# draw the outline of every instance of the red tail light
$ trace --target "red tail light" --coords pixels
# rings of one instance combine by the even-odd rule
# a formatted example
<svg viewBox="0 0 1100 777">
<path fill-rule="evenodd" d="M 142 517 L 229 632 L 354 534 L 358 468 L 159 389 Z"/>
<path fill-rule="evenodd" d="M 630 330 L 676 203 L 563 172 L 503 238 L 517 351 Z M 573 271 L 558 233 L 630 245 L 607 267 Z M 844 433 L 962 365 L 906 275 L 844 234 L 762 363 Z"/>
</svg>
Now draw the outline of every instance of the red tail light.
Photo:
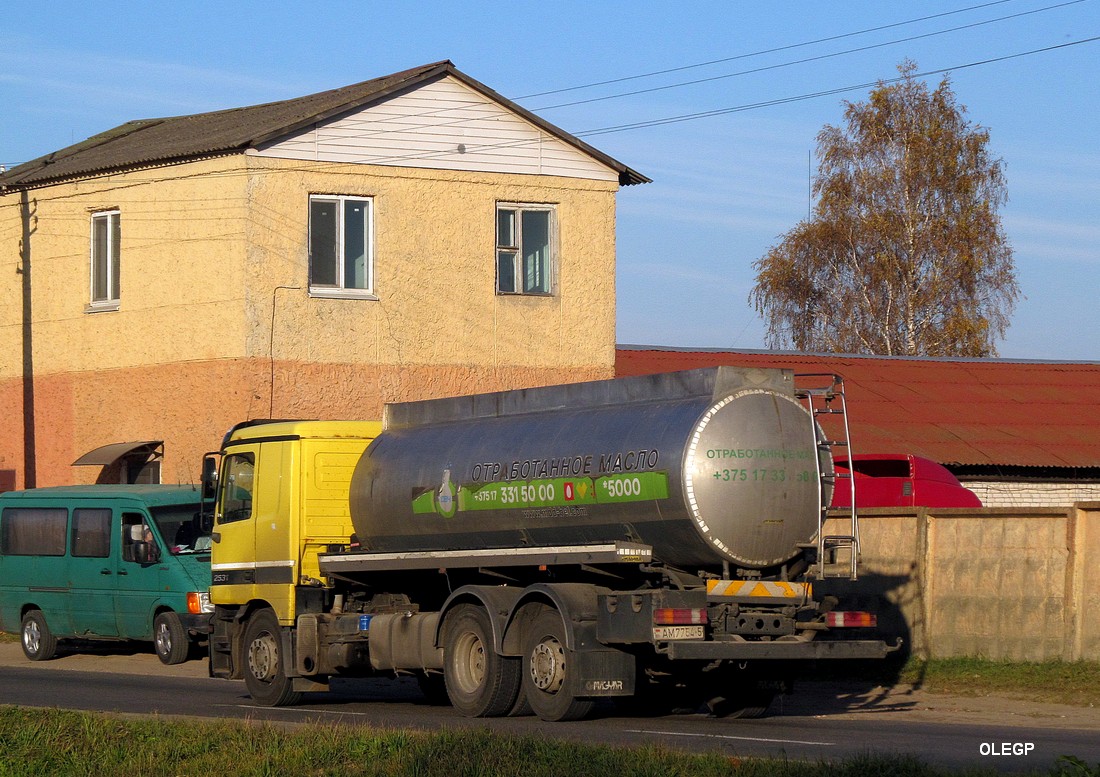
<svg viewBox="0 0 1100 777">
<path fill-rule="evenodd" d="M 707 619 L 706 609 L 669 608 L 659 608 L 654 610 L 653 621 L 655 625 L 688 625 L 707 624 Z"/>
<path fill-rule="evenodd" d="M 858 611 L 834 611 L 826 614 L 826 625 L 835 628 L 862 627 L 873 627 L 877 626 L 877 617 L 874 613 Z"/>
</svg>

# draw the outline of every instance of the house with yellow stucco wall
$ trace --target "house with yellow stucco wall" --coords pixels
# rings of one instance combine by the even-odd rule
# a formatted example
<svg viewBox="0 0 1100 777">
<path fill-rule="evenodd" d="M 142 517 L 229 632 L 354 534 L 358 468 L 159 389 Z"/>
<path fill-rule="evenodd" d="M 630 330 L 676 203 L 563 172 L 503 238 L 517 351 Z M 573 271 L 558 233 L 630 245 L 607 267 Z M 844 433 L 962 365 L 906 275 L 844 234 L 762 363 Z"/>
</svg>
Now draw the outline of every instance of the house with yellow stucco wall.
<svg viewBox="0 0 1100 777">
<path fill-rule="evenodd" d="M 206 114 L 134 121 L 0 174 L 0 472 L 9 471 L 16 487 L 114 480 L 194 481 L 202 452 L 215 448 L 230 425 L 252 418 L 380 418 L 382 403 L 613 376 L 615 357 L 615 197 L 619 188 L 649 179 L 495 93 L 445 61 L 306 97 Z"/>
</svg>

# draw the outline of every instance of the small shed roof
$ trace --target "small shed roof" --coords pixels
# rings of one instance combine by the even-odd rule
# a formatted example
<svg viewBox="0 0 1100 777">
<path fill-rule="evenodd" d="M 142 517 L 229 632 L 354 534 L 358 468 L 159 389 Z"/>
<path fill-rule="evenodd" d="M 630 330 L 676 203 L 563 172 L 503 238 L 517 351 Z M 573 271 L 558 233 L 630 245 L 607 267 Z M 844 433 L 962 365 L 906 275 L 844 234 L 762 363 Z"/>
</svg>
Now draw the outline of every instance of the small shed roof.
<svg viewBox="0 0 1100 777">
<path fill-rule="evenodd" d="M 334 119 L 409 89 L 450 75 L 552 135 L 596 159 L 617 172 L 622 185 L 649 183 L 650 179 L 514 103 L 459 70 L 449 61 L 445 60 L 343 87 L 288 100 L 200 114 L 130 121 L 71 146 L 17 166 L 0 175 L 0 190 L 28 188 L 73 178 L 152 165 L 167 164 L 225 154 L 243 152 L 327 120 Z"/>
<path fill-rule="evenodd" d="M 992 467 L 1100 468 L 1100 362 L 1036 362 L 1016 360 L 883 357 L 747 350 L 681 349 L 620 345 L 616 353 L 616 375 L 625 376 L 720 365 L 788 368 L 798 373 L 837 373 L 844 379 L 853 453 L 912 453 L 949 465 Z"/>
</svg>

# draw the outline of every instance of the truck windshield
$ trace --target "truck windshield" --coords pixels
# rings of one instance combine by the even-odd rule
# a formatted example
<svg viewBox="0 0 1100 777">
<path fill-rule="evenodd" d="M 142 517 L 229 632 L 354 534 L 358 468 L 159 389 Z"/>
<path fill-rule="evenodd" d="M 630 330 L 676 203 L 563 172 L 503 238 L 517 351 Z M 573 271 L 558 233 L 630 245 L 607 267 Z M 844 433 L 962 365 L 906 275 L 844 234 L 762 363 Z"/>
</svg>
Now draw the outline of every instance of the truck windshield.
<svg viewBox="0 0 1100 777">
<path fill-rule="evenodd" d="M 152 516 L 171 554 L 210 554 L 211 535 L 202 531 L 199 524 L 197 505 L 189 504 L 152 508 Z"/>
</svg>

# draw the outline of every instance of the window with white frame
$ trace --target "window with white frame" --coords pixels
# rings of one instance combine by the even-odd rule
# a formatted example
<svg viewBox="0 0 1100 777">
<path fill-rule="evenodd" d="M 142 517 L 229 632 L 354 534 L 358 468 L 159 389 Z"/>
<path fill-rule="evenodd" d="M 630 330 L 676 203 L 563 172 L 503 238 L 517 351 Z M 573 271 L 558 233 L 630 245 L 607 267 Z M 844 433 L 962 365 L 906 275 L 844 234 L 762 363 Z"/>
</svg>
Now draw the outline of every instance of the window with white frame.
<svg viewBox="0 0 1100 777">
<path fill-rule="evenodd" d="M 120 297 L 119 271 L 120 267 L 120 212 L 116 210 L 93 213 L 91 219 L 91 300 L 90 309 L 117 309 Z"/>
<path fill-rule="evenodd" d="M 309 287 L 311 293 L 324 296 L 369 297 L 373 291 L 373 199 L 364 197 L 325 195 L 311 195 L 309 218 Z"/>
<path fill-rule="evenodd" d="M 555 212 L 553 206 L 506 203 L 499 203 L 496 212 L 496 237 L 497 293 L 505 294 L 550 295 L 553 291 Z"/>
</svg>

